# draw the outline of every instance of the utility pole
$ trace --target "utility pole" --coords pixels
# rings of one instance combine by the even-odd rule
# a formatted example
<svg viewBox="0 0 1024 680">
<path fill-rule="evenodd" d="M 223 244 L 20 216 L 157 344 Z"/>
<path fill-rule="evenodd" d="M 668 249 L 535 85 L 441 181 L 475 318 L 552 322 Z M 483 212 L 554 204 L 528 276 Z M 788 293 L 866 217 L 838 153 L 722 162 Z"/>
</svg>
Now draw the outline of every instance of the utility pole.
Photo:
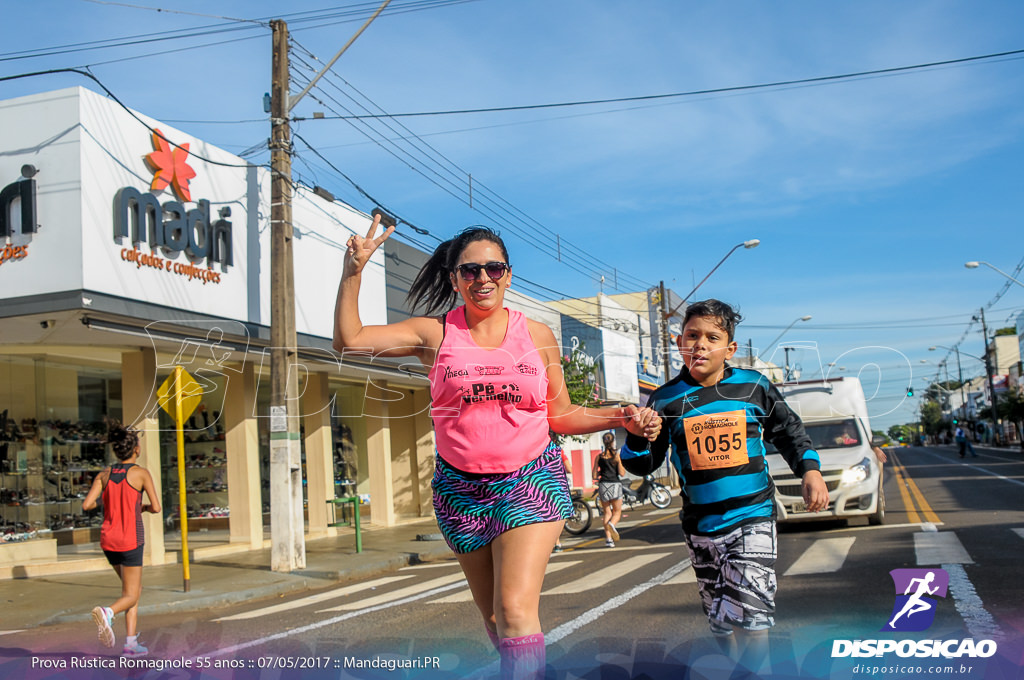
<svg viewBox="0 0 1024 680">
<path fill-rule="evenodd" d="M 291 154 L 292 148 L 288 116 L 289 102 L 289 45 L 287 23 L 275 19 L 271 24 L 273 35 L 273 51 L 271 97 L 271 136 L 269 144 L 271 156 L 271 346 L 270 456 L 271 566 L 272 571 L 288 572 L 305 567 L 305 553 L 302 490 L 302 475 L 297 406 L 298 389 L 294 291 Z"/>
<path fill-rule="evenodd" d="M 664 368 L 663 377 L 663 381 L 667 382 L 672 378 L 671 371 L 671 355 L 669 327 L 669 320 L 667 294 L 664 282 L 659 281 L 660 313 L 661 318 L 660 331 L 662 351 L 662 364 Z"/>
<path fill-rule="evenodd" d="M 997 399 L 995 391 L 989 352 L 987 329 L 984 312 L 984 308 L 980 309 L 980 316 L 983 328 L 984 360 L 988 381 L 991 398 L 990 399 L 991 416 L 993 427 L 993 435 L 995 443 L 1001 442 L 1001 433 L 999 430 L 999 423 L 997 415 Z"/>
</svg>

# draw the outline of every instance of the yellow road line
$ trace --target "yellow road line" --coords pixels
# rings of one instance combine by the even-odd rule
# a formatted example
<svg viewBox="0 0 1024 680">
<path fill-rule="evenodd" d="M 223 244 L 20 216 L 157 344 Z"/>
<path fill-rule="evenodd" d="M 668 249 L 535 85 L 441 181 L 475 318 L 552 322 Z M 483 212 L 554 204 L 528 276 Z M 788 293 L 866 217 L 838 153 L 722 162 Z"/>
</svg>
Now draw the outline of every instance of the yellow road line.
<svg viewBox="0 0 1024 680">
<path fill-rule="evenodd" d="M 902 498 L 908 509 L 908 513 L 911 522 L 919 522 L 917 513 L 911 501 L 911 497 L 921 511 L 926 521 L 937 524 L 942 522 L 930 506 L 922 493 L 903 465 L 893 455 L 894 468 Z"/>
<path fill-rule="evenodd" d="M 564 549 L 564 552 L 570 552 L 585 547 L 599 543 L 604 543 L 605 539 L 603 537 L 579 543 L 571 547 Z M 671 518 L 678 519 L 678 514 L 668 514 L 646 522 L 630 527 L 630 529 L 651 525 Z"/>
<path fill-rule="evenodd" d="M 900 466 L 894 455 L 891 458 L 893 469 L 893 473 L 896 478 L 897 486 L 908 515 L 908 521 L 913 524 L 920 524 L 920 518 L 915 508 L 905 481 L 901 472 Z"/>
</svg>

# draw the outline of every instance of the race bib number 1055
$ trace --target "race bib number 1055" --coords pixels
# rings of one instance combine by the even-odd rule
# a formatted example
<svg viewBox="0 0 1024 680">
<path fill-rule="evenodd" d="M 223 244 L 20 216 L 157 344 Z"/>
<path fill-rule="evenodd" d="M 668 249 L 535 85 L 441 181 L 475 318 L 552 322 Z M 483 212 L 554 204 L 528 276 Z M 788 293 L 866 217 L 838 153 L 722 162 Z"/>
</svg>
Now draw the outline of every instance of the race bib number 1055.
<svg viewBox="0 0 1024 680">
<path fill-rule="evenodd" d="M 707 415 L 684 417 L 684 427 L 686 434 L 687 448 L 692 470 L 706 470 L 739 466 L 748 463 L 746 432 L 746 415 L 744 411 L 735 411 Z"/>
</svg>

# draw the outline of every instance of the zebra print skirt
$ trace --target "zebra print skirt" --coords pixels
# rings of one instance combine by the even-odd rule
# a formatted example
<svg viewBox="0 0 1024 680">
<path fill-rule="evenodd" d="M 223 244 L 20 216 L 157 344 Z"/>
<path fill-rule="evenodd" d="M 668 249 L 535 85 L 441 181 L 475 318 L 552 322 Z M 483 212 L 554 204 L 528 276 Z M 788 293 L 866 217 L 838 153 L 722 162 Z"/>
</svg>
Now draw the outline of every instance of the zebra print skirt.
<svg viewBox="0 0 1024 680">
<path fill-rule="evenodd" d="M 468 473 L 453 467 L 437 454 L 432 484 L 435 515 L 443 537 L 455 553 L 464 554 L 485 546 L 509 529 L 530 524 L 564 520 L 572 515 L 572 503 L 560 448 L 552 442 L 539 457 L 513 472 L 481 474 Z"/>
</svg>

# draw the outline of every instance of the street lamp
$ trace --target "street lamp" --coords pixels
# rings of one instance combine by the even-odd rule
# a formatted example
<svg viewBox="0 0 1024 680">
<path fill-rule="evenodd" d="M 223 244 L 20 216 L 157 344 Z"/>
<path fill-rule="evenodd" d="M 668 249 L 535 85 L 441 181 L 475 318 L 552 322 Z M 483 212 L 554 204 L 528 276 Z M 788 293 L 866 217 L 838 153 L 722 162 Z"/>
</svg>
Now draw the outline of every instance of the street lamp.
<svg viewBox="0 0 1024 680">
<path fill-rule="evenodd" d="M 796 323 L 809 321 L 812 317 L 811 315 L 805 315 L 795 319 L 775 338 L 770 342 L 762 352 L 763 354 L 767 355 L 768 350 L 776 344 Z"/>
<path fill-rule="evenodd" d="M 994 270 L 1018 285 L 1024 287 L 1024 283 L 1007 274 L 989 263 L 984 261 L 968 261 L 964 266 L 969 269 L 974 269 L 983 264 Z"/>
<path fill-rule="evenodd" d="M 670 352 L 668 324 L 669 318 L 673 316 L 715 271 L 739 248 L 750 249 L 757 247 L 760 243 L 760 239 L 750 239 L 734 246 L 726 254 L 690 292 L 671 311 L 662 313 L 662 323 L 661 334 L 663 353 L 663 364 L 665 368 L 665 379 L 669 380 L 670 364 Z M 662 310 L 666 308 L 667 299 L 665 286 L 663 280 L 659 285 Z"/>
</svg>

